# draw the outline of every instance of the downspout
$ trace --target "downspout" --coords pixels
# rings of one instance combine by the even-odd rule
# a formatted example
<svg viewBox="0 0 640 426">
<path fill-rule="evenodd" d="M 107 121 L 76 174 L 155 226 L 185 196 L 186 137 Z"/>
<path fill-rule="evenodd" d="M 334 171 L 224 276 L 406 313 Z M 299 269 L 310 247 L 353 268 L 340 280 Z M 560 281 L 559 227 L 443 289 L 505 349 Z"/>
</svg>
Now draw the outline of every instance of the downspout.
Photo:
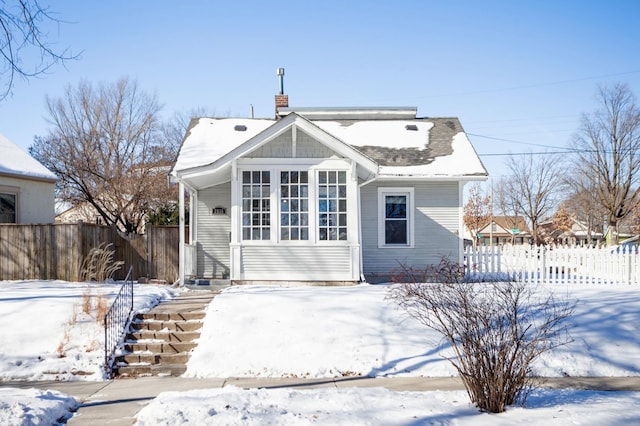
<svg viewBox="0 0 640 426">
<path fill-rule="evenodd" d="M 363 248 L 364 248 L 362 240 L 362 225 L 361 202 L 361 188 L 378 179 L 376 174 L 371 174 L 369 178 L 362 183 L 358 185 L 357 203 L 358 217 L 358 238 L 360 246 L 359 254 L 360 274 L 360 282 L 366 282 L 366 279 L 364 275 L 363 264 Z"/>
</svg>

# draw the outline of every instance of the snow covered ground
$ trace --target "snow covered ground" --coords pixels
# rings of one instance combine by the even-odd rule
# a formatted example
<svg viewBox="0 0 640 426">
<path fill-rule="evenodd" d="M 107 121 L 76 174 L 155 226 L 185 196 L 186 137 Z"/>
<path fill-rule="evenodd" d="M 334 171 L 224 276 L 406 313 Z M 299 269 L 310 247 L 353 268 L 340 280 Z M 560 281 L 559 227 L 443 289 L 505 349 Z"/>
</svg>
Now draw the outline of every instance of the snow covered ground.
<svg viewBox="0 0 640 426">
<path fill-rule="evenodd" d="M 188 364 L 187 377 L 334 377 L 358 375 L 381 376 L 450 376 L 456 373 L 443 356 L 449 354 L 447 345 L 436 335 L 401 313 L 386 298 L 388 285 L 361 285 L 352 287 L 236 287 L 227 289 L 210 304 L 199 345 Z M 640 424 L 640 392 L 601 392 L 570 390 L 535 390 L 525 409 L 515 407 L 500 415 L 481 414 L 469 403 L 465 392 L 398 392 L 377 388 L 327 388 L 311 390 L 281 389 L 243 389 L 231 388 L 163 393 L 138 414 L 138 424 L 376 424 L 511 424 L 524 421 L 534 424 Z M 48 281 L 0 281 L 0 380 L 102 380 L 102 330 L 94 311 L 82 312 L 87 293 L 112 298 L 118 286 Z M 629 286 L 588 286 L 582 287 L 556 287 L 552 289 L 578 301 L 571 323 L 572 344 L 549 353 L 535 364 L 535 372 L 547 376 L 640 376 L 640 290 Z M 74 404 L 73 399 L 54 392 L 0 388 L 0 424 L 51 424 Z M 171 298 L 175 291 L 165 286 L 136 285 L 136 310 L 147 310 L 160 299 Z"/>
</svg>

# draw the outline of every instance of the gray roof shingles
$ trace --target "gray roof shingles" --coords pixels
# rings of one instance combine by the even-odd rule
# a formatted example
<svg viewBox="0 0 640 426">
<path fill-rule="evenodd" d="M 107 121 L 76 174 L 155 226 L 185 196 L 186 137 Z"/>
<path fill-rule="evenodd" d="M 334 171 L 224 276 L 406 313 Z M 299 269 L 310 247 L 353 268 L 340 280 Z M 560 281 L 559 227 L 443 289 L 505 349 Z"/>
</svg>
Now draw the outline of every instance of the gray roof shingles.
<svg viewBox="0 0 640 426">
<path fill-rule="evenodd" d="M 453 137 L 457 134 L 464 131 L 458 119 L 456 118 L 420 118 L 411 121 L 422 122 L 430 122 L 434 124 L 429 133 L 429 141 L 425 141 L 425 149 L 411 148 L 391 148 L 376 146 L 354 146 L 354 148 L 375 161 L 382 166 L 409 166 L 430 164 L 438 157 L 447 156 L 453 153 L 452 145 Z"/>
</svg>

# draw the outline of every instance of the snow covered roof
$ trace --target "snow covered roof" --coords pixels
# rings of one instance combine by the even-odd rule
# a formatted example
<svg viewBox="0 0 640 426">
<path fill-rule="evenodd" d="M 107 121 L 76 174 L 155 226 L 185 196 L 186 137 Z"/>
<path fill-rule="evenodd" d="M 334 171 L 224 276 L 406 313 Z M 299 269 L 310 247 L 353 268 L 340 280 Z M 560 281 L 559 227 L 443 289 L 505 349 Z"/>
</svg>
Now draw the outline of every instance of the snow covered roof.
<svg viewBox="0 0 640 426">
<path fill-rule="evenodd" d="M 57 181 L 56 175 L 49 170 L 43 165 L 0 133 L 0 151 L 3 155 L 0 155 L 0 174 L 13 176 L 52 181 Z"/>
<path fill-rule="evenodd" d="M 262 119 L 252 119 L 230 118 L 226 119 L 204 118 L 192 120 L 182 145 L 175 165 L 173 170 L 183 170 L 211 164 L 242 144 L 274 124 L 276 120 Z"/>
<path fill-rule="evenodd" d="M 202 118 L 193 120 L 181 148 L 172 174 L 208 166 L 220 161 L 232 151 L 251 140 L 253 143 L 281 120 L 293 122 L 292 117 L 301 117 L 307 122 L 371 160 L 377 165 L 379 177 L 457 178 L 474 177 L 487 177 L 487 172 L 461 126 L 457 118 L 415 118 L 415 110 L 405 108 L 379 112 L 361 108 L 348 110 L 344 109 L 332 115 L 328 109 L 309 109 L 309 116 L 304 115 L 306 111 L 289 109 L 282 120 L 262 119 L 226 119 Z"/>
</svg>

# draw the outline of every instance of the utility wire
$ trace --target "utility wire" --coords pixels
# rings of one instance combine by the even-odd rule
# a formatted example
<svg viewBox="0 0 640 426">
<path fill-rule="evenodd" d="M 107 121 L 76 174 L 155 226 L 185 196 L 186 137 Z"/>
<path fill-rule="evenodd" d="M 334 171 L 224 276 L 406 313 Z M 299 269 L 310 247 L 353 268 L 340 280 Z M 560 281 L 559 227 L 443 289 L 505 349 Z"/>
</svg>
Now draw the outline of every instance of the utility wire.
<svg viewBox="0 0 640 426">
<path fill-rule="evenodd" d="M 470 136 L 482 138 L 499 141 L 512 143 L 539 147 L 557 149 L 565 149 L 569 152 L 575 152 L 575 150 L 568 148 L 561 147 L 548 145 L 525 142 L 508 139 L 501 138 L 471 133 L 466 134 Z"/>
</svg>

